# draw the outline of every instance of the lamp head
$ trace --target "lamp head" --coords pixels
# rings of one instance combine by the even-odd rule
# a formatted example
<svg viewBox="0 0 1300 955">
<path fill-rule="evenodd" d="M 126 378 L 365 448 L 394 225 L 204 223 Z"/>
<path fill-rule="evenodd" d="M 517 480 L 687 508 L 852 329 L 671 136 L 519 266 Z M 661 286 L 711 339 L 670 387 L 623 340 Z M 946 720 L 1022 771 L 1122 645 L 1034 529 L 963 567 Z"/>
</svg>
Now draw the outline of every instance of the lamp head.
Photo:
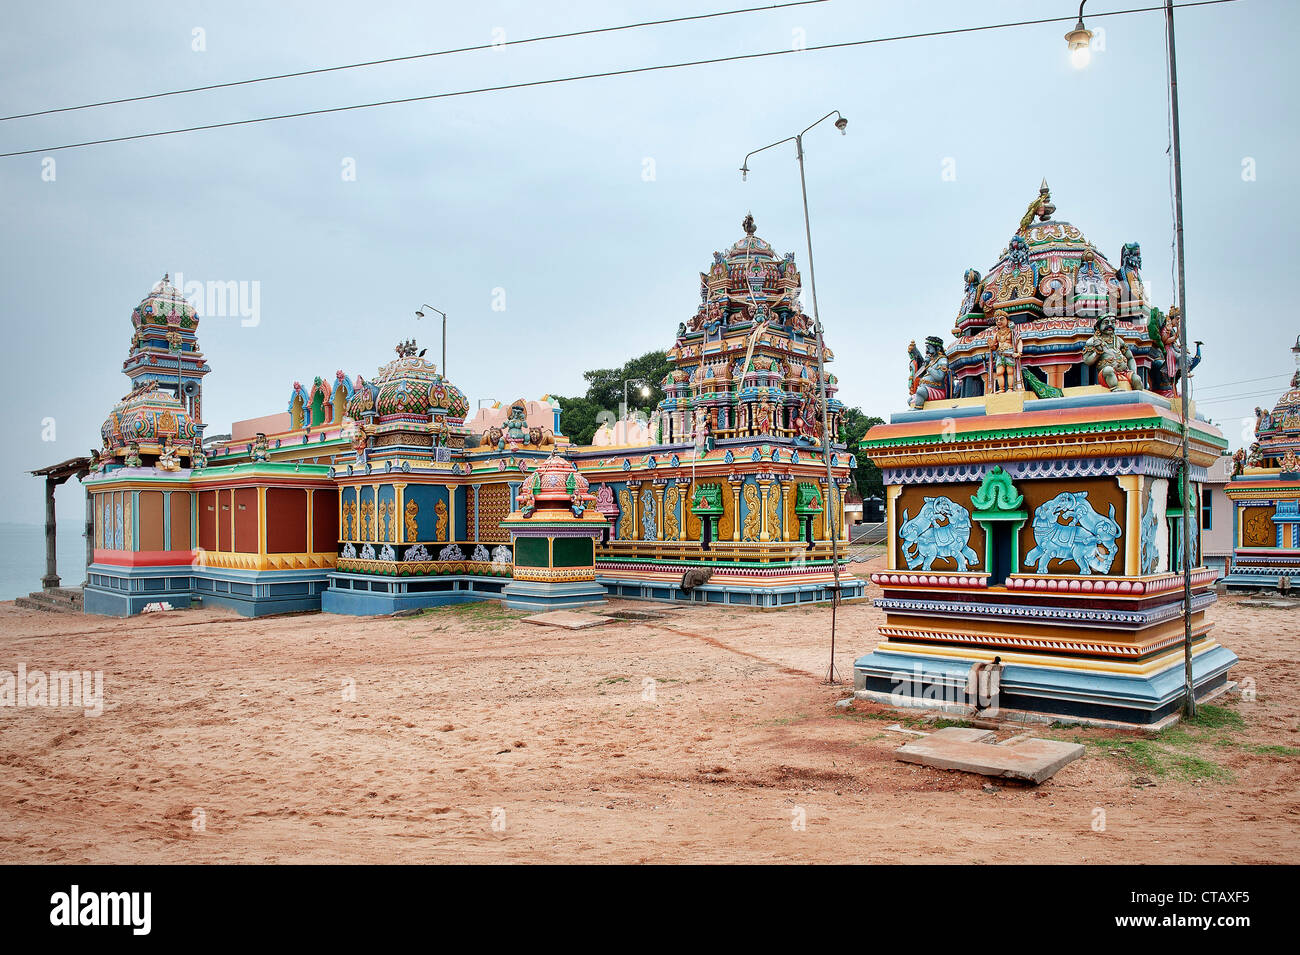
<svg viewBox="0 0 1300 955">
<path fill-rule="evenodd" d="M 747 165 L 743 165 L 740 171 L 742 172 L 742 182 L 747 180 L 747 176 L 748 170 Z"/>
<path fill-rule="evenodd" d="M 841 115 L 834 123 L 835 127 L 840 131 L 842 135 L 846 135 L 846 130 L 848 123 L 848 119 Z"/>
<path fill-rule="evenodd" d="M 1077 68 L 1083 68 L 1089 64 L 1091 57 L 1091 50 L 1090 46 L 1093 35 L 1091 31 L 1087 29 L 1081 15 L 1080 16 L 1075 27 L 1065 35 L 1072 63 Z"/>
<path fill-rule="evenodd" d="M 423 311 L 421 310 L 416 310 L 415 315 L 417 318 L 421 318 L 425 317 Z"/>
</svg>

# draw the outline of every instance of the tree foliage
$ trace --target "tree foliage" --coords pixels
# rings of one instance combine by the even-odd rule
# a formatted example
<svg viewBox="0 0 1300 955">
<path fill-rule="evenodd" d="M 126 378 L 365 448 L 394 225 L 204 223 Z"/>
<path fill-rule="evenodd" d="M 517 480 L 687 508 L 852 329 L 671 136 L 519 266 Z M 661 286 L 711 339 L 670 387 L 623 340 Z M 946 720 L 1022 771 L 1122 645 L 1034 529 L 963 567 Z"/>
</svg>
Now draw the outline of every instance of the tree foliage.
<svg viewBox="0 0 1300 955">
<path fill-rule="evenodd" d="M 627 361 L 622 367 L 590 370 L 583 374 L 588 386 L 586 395 L 574 397 L 555 396 L 561 405 L 561 426 L 565 435 L 576 444 L 590 444 L 601 422 L 617 420 L 624 395 L 624 382 L 627 381 L 628 409 L 650 413 L 664 397 L 662 381 L 673 368 L 665 351 L 653 351 Z M 642 381 L 649 393 L 642 396 Z"/>
<path fill-rule="evenodd" d="M 857 489 L 864 500 L 873 495 L 883 498 L 884 494 L 883 480 L 880 470 L 858 446 L 862 438 L 871 427 L 884 423 L 882 418 L 865 415 L 859 407 L 845 408 L 842 420 L 841 439 L 847 444 L 857 461 L 857 467 L 854 473 Z"/>
</svg>

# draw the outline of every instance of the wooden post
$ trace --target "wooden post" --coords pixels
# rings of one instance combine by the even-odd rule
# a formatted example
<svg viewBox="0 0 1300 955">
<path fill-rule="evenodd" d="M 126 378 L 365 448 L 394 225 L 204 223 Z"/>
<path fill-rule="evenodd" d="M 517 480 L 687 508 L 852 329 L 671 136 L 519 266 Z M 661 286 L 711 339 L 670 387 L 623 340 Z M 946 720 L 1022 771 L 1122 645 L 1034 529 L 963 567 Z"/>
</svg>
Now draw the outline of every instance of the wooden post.
<svg viewBox="0 0 1300 955">
<path fill-rule="evenodd" d="M 45 483 L 45 528 L 46 572 L 41 582 L 42 588 L 47 590 L 60 587 L 60 580 L 57 571 L 57 548 L 55 494 L 57 484 L 52 477 L 47 477 Z"/>
</svg>

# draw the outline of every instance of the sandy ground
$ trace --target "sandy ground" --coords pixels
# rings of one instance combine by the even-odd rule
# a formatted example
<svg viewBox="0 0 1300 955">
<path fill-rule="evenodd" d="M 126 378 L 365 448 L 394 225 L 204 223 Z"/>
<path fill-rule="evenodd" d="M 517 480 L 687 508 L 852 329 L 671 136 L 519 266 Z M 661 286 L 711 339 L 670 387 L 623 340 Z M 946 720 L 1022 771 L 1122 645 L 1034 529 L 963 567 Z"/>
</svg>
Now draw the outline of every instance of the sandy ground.
<svg viewBox="0 0 1300 955">
<path fill-rule="evenodd" d="M 1242 659 L 1233 677 L 1254 679 L 1256 701 L 1230 699 L 1216 715 L 1228 726 L 1179 729 L 1155 741 L 1098 730 L 1052 729 L 1045 734 L 1087 742 L 1089 754 L 1037 789 L 987 784 L 985 778 L 902 764 L 893 753 L 908 737 L 886 730 L 898 717 L 861 704 L 850 714 L 833 706 L 850 688 L 827 684 L 829 609 L 753 612 L 687 608 L 667 610 L 659 620 L 568 632 L 524 623 L 492 603 L 399 619 L 305 615 L 252 621 L 208 609 L 124 620 L 28 612 L 0 603 L 0 668 L 103 670 L 107 705 L 99 718 L 51 707 L 0 708 L 0 861 L 9 862 L 1008 862 L 1291 862 L 1300 846 L 1299 614 L 1221 601 L 1212 611 L 1222 638 Z M 841 609 L 837 665 L 847 678 L 853 658 L 873 647 L 880 614 L 867 603 Z"/>
</svg>

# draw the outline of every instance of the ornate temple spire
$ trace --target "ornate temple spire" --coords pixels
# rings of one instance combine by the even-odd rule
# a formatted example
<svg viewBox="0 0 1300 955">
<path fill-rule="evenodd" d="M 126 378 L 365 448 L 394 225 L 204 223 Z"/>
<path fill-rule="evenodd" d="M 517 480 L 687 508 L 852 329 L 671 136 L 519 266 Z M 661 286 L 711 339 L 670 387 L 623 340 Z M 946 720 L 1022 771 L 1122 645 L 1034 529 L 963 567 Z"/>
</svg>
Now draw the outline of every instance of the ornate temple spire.
<svg viewBox="0 0 1300 955">
<path fill-rule="evenodd" d="M 752 213 L 747 212 L 746 216 L 742 222 L 742 228 L 747 235 L 754 235 L 756 231 L 756 225 Z"/>
</svg>

